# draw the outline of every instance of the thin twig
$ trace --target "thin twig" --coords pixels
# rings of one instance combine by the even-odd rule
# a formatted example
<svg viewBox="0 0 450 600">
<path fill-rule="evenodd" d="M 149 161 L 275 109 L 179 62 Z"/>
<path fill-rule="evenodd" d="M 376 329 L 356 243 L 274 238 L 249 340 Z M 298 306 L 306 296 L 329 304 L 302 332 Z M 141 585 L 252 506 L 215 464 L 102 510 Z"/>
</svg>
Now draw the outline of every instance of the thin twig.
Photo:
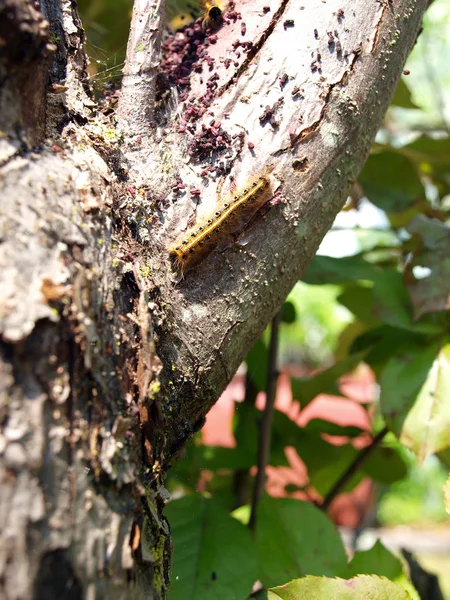
<svg viewBox="0 0 450 600">
<path fill-rule="evenodd" d="M 160 63 L 161 47 L 165 21 L 165 0 L 134 0 L 133 11 L 122 82 L 122 86 L 117 115 L 120 129 L 125 137 L 129 139 L 139 135 L 144 139 L 154 134 L 153 115 L 156 79 Z"/>
<path fill-rule="evenodd" d="M 328 509 L 331 503 L 335 498 L 343 489 L 352 477 L 359 469 L 373 451 L 380 443 L 388 432 L 390 430 L 385 426 L 373 439 L 370 445 L 361 450 L 354 460 L 328 493 L 319 507 L 324 511 Z"/>
<path fill-rule="evenodd" d="M 281 309 L 272 320 L 268 359 L 266 398 L 266 403 L 260 427 L 257 474 L 255 480 L 255 484 L 252 502 L 251 516 L 249 522 L 249 527 L 254 530 L 256 523 L 256 515 L 258 503 L 262 496 L 265 488 L 266 476 L 265 470 L 269 460 L 271 439 L 271 432 L 276 391 L 276 386 L 278 377 L 277 362 L 279 327 L 281 319 Z"/>
</svg>

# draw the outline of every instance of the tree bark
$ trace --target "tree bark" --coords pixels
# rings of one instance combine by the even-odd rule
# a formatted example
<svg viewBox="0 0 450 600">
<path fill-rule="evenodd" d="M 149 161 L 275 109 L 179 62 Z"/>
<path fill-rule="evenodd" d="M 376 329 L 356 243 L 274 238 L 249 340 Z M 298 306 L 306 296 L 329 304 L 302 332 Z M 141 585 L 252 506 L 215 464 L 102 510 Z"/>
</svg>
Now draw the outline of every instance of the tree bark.
<svg viewBox="0 0 450 600">
<path fill-rule="evenodd" d="M 1 488 L 0 593 L 5 599 L 98 598 L 166 598 L 171 554 L 169 527 L 163 515 L 165 474 L 219 396 L 243 358 L 304 271 L 347 196 L 347 191 L 363 164 L 420 27 L 426 0 L 318 2 L 272 2 L 268 13 L 260 2 L 241 2 L 216 32 L 193 31 L 203 51 L 177 62 L 189 41 L 162 43 L 163 3 L 137 0 L 135 4 L 122 93 L 116 115 L 113 98 L 97 106 L 90 97 L 85 72 L 84 36 L 74 1 L 41 0 L 42 15 L 24 0 L 0 1 L 1 231 L 0 261 L 1 393 Z M 213 252 L 182 279 L 174 272 L 167 251 L 188 225 L 199 221 L 264 173 L 278 201 L 247 231 L 240 245 Z"/>
</svg>

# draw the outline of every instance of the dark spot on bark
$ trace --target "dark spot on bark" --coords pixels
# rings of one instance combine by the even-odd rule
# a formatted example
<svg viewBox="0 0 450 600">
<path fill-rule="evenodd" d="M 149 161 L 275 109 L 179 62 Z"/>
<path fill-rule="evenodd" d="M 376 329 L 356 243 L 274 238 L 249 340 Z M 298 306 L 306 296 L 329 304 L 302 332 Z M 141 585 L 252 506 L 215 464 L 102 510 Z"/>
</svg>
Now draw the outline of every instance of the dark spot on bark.
<svg viewBox="0 0 450 600">
<path fill-rule="evenodd" d="M 295 159 L 292 164 L 292 168 L 297 172 L 303 172 L 309 169 L 309 161 L 306 157 L 302 159 Z"/>
</svg>

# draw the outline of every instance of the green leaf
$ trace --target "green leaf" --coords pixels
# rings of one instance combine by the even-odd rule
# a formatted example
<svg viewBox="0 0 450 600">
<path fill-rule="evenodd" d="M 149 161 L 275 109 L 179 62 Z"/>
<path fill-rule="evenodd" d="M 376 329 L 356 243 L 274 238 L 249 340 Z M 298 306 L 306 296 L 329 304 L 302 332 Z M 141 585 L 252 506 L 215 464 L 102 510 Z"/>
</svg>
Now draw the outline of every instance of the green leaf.
<svg viewBox="0 0 450 600">
<path fill-rule="evenodd" d="M 374 480 L 380 483 L 389 484 L 402 479 L 408 474 L 408 468 L 406 463 L 397 449 L 390 447 L 382 446 L 374 449 L 372 453 L 368 457 L 365 462 L 363 468 L 365 474 Z"/>
<path fill-rule="evenodd" d="M 257 455 L 261 418 L 262 420 L 263 413 L 253 405 L 245 403 L 237 403 L 234 421 L 236 422 L 234 433 L 237 445 L 236 452 L 245 456 L 245 465 L 236 468 L 244 468 L 248 469 L 257 463 Z M 284 414 L 275 409 L 272 433 L 272 440 L 270 452 L 269 463 L 273 466 L 288 466 L 289 464 L 285 455 L 284 448 L 292 443 L 292 439 L 298 437 L 299 427 Z"/>
<path fill-rule="evenodd" d="M 380 268 L 371 264 L 359 257 L 348 257 L 338 258 L 316 255 L 302 278 L 303 282 L 310 284 L 320 285 L 325 284 L 344 284 L 362 280 L 375 281 L 382 272 Z"/>
<path fill-rule="evenodd" d="M 403 78 L 400 79 L 393 97 L 390 104 L 404 108 L 413 109 L 417 109 L 418 107 L 412 100 L 411 93 L 406 83 Z"/>
<path fill-rule="evenodd" d="M 350 600 L 411 600 L 411 597 L 403 587 L 385 578 L 372 575 L 360 575 L 352 579 L 348 580 L 309 576 L 302 579 L 297 579 L 285 585 L 269 590 L 268 595 L 269 600 Z"/>
<path fill-rule="evenodd" d="M 415 320 L 430 312 L 447 310 L 450 305 L 450 229 L 438 221 L 426 218 L 423 214 L 413 218 L 407 229 L 413 236 L 417 236 L 421 242 L 420 247 L 413 254 L 413 259 L 407 263 L 405 271 L 406 283 L 414 309 Z M 425 268 L 429 271 L 427 275 L 417 278 L 414 271 L 418 267 Z"/>
<path fill-rule="evenodd" d="M 437 456 L 444 466 L 445 465 L 449 470 L 450 468 L 450 448 L 449 448 L 437 453 Z"/>
<path fill-rule="evenodd" d="M 299 401 L 303 410 L 317 395 L 322 393 L 334 395 L 338 396 L 342 396 L 338 388 L 339 378 L 343 375 L 348 373 L 354 370 L 363 358 L 364 354 L 354 354 L 312 377 L 296 378 L 291 377 L 291 386 L 293 398 Z"/>
<path fill-rule="evenodd" d="M 266 386 L 267 378 L 268 353 L 267 348 L 264 343 L 260 338 L 255 344 L 248 354 L 245 360 L 247 366 L 247 370 L 252 379 L 252 380 L 259 390 L 265 390 Z"/>
<path fill-rule="evenodd" d="M 206 600 L 226 598 L 232 600 L 241 600 L 249 594 L 258 575 L 255 547 L 250 531 L 238 521 L 217 506 L 214 500 L 209 500 L 199 495 L 190 495 L 169 503 L 165 510 L 171 529 L 174 549 L 169 596 L 170 600 Z"/>
<path fill-rule="evenodd" d="M 433 138 L 423 135 L 413 142 L 401 148 L 401 151 L 406 154 L 412 160 L 418 164 L 423 163 L 428 163 L 435 166 L 447 167 L 450 168 L 450 140 L 448 137 L 440 138 Z"/>
<path fill-rule="evenodd" d="M 304 428 L 304 432 L 313 433 L 326 434 L 336 436 L 341 436 L 353 438 L 359 436 L 364 430 L 358 427 L 350 426 L 342 426 L 332 422 L 317 418 L 315 418 L 310 420 Z"/>
<path fill-rule="evenodd" d="M 296 310 L 294 305 L 291 301 L 287 301 L 283 304 L 282 309 L 282 313 L 281 318 L 282 322 L 289 324 L 294 323 L 296 320 Z"/>
<path fill-rule="evenodd" d="M 406 575 L 404 570 L 402 561 L 388 550 L 378 539 L 370 550 L 364 551 L 356 552 L 349 564 L 346 571 L 341 575 L 347 578 L 355 577 L 360 574 L 366 574 L 382 576 L 401 585 L 408 591 L 412 598 L 420 600 L 418 594 Z"/>
<path fill-rule="evenodd" d="M 447 513 L 450 514 L 450 476 L 449 476 L 443 488 L 444 496 L 444 500 L 445 508 Z"/>
<path fill-rule="evenodd" d="M 392 581 L 397 581 L 403 578 L 404 575 L 402 562 L 387 549 L 383 545 L 378 539 L 370 550 L 357 552 L 349 563 L 346 573 L 347 578 L 355 577 L 360 574 L 369 574 L 383 576 Z"/>
<path fill-rule="evenodd" d="M 200 463 L 201 469 L 206 469 L 211 471 L 247 469 L 255 464 L 255 454 L 249 446 L 232 448 L 217 446 L 201 445 L 199 449 L 198 457 L 200 458 Z"/>
<path fill-rule="evenodd" d="M 340 536 L 333 524 L 323 512 L 309 503 L 291 499 L 277 499 L 264 496 L 258 508 L 256 534 L 256 540 L 260 562 L 259 578 L 265 587 L 279 584 L 292 578 L 306 574 L 333 575 L 341 571 L 346 566 L 346 555 Z"/>
<path fill-rule="evenodd" d="M 410 144 L 399 149 L 400 151 L 417 164 L 418 168 L 422 171 L 437 189 L 440 197 L 441 198 L 450 193 L 450 140 L 448 137 L 442 138 L 434 138 L 424 135 Z"/>
<path fill-rule="evenodd" d="M 365 193 L 371 202 L 386 212 L 398 213 L 408 209 L 415 204 L 417 200 L 424 198 L 425 192 L 415 166 L 409 159 L 398 152 L 388 150 L 373 154 L 368 159 L 358 180 L 363 187 Z"/>
<path fill-rule="evenodd" d="M 233 421 L 234 429 L 234 436 L 236 441 L 237 449 L 248 456 L 252 463 L 247 468 L 257 463 L 257 454 L 259 435 L 259 423 L 263 413 L 253 405 L 247 402 L 235 403 L 235 413 Z"/>
<path fill-rule="evenodd" d="M 424 337 L 421 333 L 417 333 L 385 325 L 362 333 L 354 342 L 351 348 L 351 352 L 358 352 L 371 350 L 365 354 L 364 361 L 376 370 L 387 362 L 391 356 L 395 355 L 403 348 L 409 345 L 423 343 Z"/>
<path fill-rule="evenodd" d="M 251 600 L 268 600 L 268 594 L 267 590 L 263 589 L 262 589 L 257 592 L 252 594 L 251 598 L 253 599 Z"/>
<path fill-rule="evenodd" d="M 270 464 L 273 466 L 280 466 L 284 465 L 289 466 L 289 462 L 286 457 L 285 451 L 285 447 L 295 445 L 296 442 L 302 434 L 302 429 L 284 413 L 278 410 L 274 410 L 273 419 L 270 454 Z"/>
<path fill-rule="evenodd" d="M 357 456 L 358 452 L 351 444 L 346 444 L 338 446 L 329 443 L 324 440 L 318 435 L 314 435 L 304 432 L 295 446 L 295 447 L 301 458 L 306 465 L 308 470 L 309 484 L 313 487 L 323 496 L 327 494 Z M 342 490 L 342 493 L 348 492 L 356 486 L 364 477 L 364 472 L 360 469 L 350 480 Z"/>
<path fill-rule="evenodd" d="M 273 420 L 272 433 L 276 440 L 278 439 L 282 440 L 284 446 L 290 446 L 295 445 L 304 430 L 300 427 L 284 413 L 276 409 L 275 410 L 273 416 Z"/>
<path fill-rule="evenodd" d="M 356 284 L 349 284 L 345 289 L 338 297 L 337 300 L 351 312 L 361 321 L 369 327 L 374 327 L 380 324 L 380 323 L 373 311 L 373 291 L 371 287 L 364 286 Z"/>
<path fill-rule="evenodd" d="M 403 284 L 402 274 L 393 270 L 386 270 L 383 274 L 383 276 L 378 278 L 373 289 L 374 303 L 374 314 L 382 321 L 392 326 L 417 332 L 428 333 L 437 333 L 441 331 L 441 327 L 438 325 L 426 320 L 414 322 L 411 302 L 408 294 Z"/>
<path fill-rule="evenodd" d="M 185 455 L 182 460 L 175 461 L 170 473 L 169 488 L 171 483 L 175 485 L 175 487 L 180 485 L 187 490 L 195 491 L 195 486 L 201 474 L 203 461 L 202 458 L 202 447 L 204 446 L 198 444 L 198 439 L 194 438 L 186 445 Z"/>
<path fill-rule="evenodd" d="M 398 437 L 402 443 L 413 451 L 421 462 L 430 454 L 443 450 L 450 446 L 450 404 L 448 400 L 450 392 L 450 344 L 444 345 L 434 344 L 425 348 L 418 346 L 412 346 L 397 356 L 391 358 L 381 374 L 381 394 L 380 401 L 381 409 L 387 424 Z"/>
</svg>

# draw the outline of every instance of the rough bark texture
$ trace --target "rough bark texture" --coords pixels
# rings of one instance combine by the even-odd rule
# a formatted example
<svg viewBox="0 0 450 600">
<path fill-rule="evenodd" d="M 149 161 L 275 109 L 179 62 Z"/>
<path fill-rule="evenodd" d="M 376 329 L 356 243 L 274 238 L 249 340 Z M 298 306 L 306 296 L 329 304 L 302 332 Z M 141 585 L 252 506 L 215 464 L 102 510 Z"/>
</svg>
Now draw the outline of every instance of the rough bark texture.
<svg viewBox="0 0 450 600">
<path fill-rule="evenodd" d="M 161 511 L 168 496 L 163 486 L 166 471 L 234 373 L 240 362 L 301 275 L 345 200 L 348 188 L 363 164 L 418 31 L 426 1 L 366 2 L 271 2 L 269 14 L 261 9 L 267 2 L 240 2 L 238 12 L 214 34 L 203 37 L 203 64 L 177 71 L 173 44 L 162 57 L 159 3 L 136 2 L 118 117 L 119 138 L 110 106 L 96 107 L 87 94 L 82 31 L 74 2 L 41 1 L 42 14 L 51 21 L 49 30 L 39 13 L 23 0 L 0 1 L 1 228 L 0 267 L 1 310 L 0 415 L 1 488 L 0 595 L 8 600 L 66 598 L 165 598 L 170 564 L 170 531 Z M 269 171 L 279 202 L 247 232 L 242 245 L 213 253 L 182 280 L 172 271 L 167 249 L 189 224 L 198 221 L 258 176 Z M 212 135 L 230 141 L 221 149 L 207 147 Z M 167 83 L 175 79 L 181 92 L 178 102 Z"/>
</svg>

